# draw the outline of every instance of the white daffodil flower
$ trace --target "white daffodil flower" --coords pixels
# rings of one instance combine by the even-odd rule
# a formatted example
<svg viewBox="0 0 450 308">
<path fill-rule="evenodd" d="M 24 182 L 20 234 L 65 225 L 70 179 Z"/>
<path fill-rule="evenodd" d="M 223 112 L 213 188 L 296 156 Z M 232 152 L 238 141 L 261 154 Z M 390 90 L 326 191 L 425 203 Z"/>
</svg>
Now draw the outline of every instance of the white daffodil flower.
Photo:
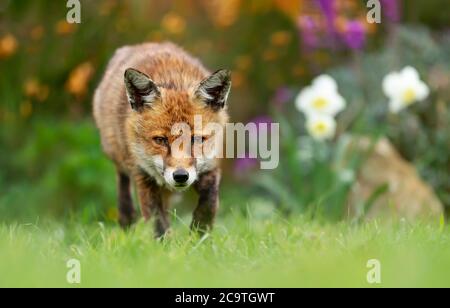
<svg viewBox="0 0 450 308">
<path fill-rule="evenodd" d="M 390 100 L 389 104 L 389 108 L 392 113 L 397 113 L 416 102 L 425 100 L 429 94 L 429 88 L 424 82 L 420 80 L 419 74 L 415 68 L 409 66 L 398 72 L 393 72 L 385 76 L 382 85 L 383 91 Z"/>
<path fill-rule="evenodd" d="M 308 117 L 306 123 L 306 127 L 309 134 L 315 139 L 320 141 L 330 139 L 334 137 L 336 132 L 336 122 L 334 118 L 330 115 L 318 114 L 313 114 Z"/>
<path fill-rule="evenodd" d="M 322 75 L 313 80 L 312 85 L 304 88 L 299 94 L 296 99 L 296 107 L 308 116 L 314 114 L 322 114 L 334 117 L 345 108 L 346 103 L 343 97 L 339 94 L 337 85 L 334 79 L 328 75 Z"/>
</svg>

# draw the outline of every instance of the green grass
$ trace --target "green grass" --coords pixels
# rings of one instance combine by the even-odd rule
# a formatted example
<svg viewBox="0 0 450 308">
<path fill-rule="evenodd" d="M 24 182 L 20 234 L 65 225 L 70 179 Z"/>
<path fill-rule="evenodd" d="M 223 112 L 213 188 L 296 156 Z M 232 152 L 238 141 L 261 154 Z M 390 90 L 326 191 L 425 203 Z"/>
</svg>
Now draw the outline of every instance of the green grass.
<svg viewBox="0 0 450 308">
<path fill-rule="evenodd" d="M 370 287 L 366 279 L 368 269 L 366 265 L 369 259 L 378 259 L 381 263 L 382 283 L 375 286 L 388 287 L 450 287 L 450 230 L 444 226 L 425 224 L 411 225 L 405 222 L 388 226 L 380 226 L 376 223 L 353 225 L 348 223 L 334 224 L 322 224 L 307 221 L 299 217 L 287 220 L 276 218 L 258 220 L 231 214 L 219 221 L 212 235 L 201 239 L 190 235 L 184 221 L 178 220 L 171 235 L 162 243 L 152 239 L 150 226 L 140 222 L 132 231 L 124 232 L 114 225 L 95 224 L 88 226 L 75 223 L 62 224 L 54 222 L 23 225 L 0 225 L 0 287 L 71 287 L 66 280 L 66 261 L 74 257 L 81 262 L 81 287 L 317 287 Z"/>
</svg>

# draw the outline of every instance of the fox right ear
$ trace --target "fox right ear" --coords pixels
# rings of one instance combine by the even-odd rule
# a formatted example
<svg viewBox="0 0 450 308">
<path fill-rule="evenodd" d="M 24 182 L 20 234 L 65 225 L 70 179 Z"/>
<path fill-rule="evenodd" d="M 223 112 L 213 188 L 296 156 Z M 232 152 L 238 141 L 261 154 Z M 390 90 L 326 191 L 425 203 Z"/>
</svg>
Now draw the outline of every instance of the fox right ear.
<svg viewBox="0 0 450 308">
<path fill-rule="evenodd" d="M 124 77 L 128 100 L 131 105 L 132 109 L 136 111 L 140 111 L 145 106 L 151 106 L 152 103 L 160 97 L 160 93 L 157 87 L 153 81 L 145 74 L 135 69 L 130 68 L 125 71 Z"/>
<path fill-rule="evenodd" d="M 202 81 L 196 91 L 196 96 L 205 102 L 209 106 L 214 110 L 217 111 L 225 107 L 226 102 L 230 91 L 231 85 L 231 72 L 227 70 L 223 69 L 217 71 Z"/>
</svg>

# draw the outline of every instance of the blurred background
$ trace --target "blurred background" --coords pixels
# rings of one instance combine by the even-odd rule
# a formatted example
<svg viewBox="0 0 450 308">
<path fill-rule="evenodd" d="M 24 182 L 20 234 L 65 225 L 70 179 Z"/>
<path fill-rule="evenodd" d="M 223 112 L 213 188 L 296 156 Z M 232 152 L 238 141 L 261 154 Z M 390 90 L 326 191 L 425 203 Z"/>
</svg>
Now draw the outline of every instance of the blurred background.
<svg viewBox="0 0 450 308">
<path fill-rule="evenodd" d="M 259 171 L 257 159 L 247 158 L 225 162 L 225 180 L 221 194 L 223 216 L 230 211 L 261 217 L 269 217 L 275 212 L 287 215 L 302 213 L 316 219 L 360 221 L 381 215 L 414 219 L 421 217 L 443 218 L 450 210 L 450 20 L 447 0 L 382 0 L 381 24 L 368 24 L 366 1 L 350 0 L 176 0 L 159 1 L 117 0 L 81 1 L 81 24 L 68 24 L 66 1 L 22 1 L 2 0 L 0 4 L 0 221 L 32 222 L 49 218 L 112 222 L 117 218 L 115 172 L 113 166 L 101 152 L 99 138 L 91 116 L 92 95 L 114 50 L 120 46 L 148 41 L 173 41 L 201 59 L 209 69 L 230 68 L 233 72 L 233 87 L 229 102 L 232 121 L 263 123 L 279 122 L 281 126 L 281 161 L 277 170 Z M 332 75 L 346 104 L 346 109 L 337 116 L 337 128 L 331 140 L 319 141 L 305 129 L 305 116 L 296 108 L 295 101 L 301 90 L 320 74 Z M 389 99 L 382 91 L 382 80 L 388 73 L 413 66 L 429 89 L 427 98 L 395 114 L 389 112 Z"/>
</svg>

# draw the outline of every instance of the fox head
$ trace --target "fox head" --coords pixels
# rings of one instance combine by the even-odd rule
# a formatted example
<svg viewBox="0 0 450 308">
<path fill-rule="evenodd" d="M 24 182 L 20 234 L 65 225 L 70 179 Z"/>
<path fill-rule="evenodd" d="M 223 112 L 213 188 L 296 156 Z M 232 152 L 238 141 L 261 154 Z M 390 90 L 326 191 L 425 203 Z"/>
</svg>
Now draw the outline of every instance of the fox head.
<svg viewBox="0 0 450 308">
<path fill-rule="evenodd" d="M 231 85 L 230 71 L 220 70 L 199 82 L 193 82 L 187 87 L 180 88 L 173 84 L 157 84 L 147 75 L 137 70 L 130 68 L 125 71 L 125 84 L 127 97 L 132 109 L 132 113 L 127 122 L 127 131 L 131 152 L 137 162 L 138 167 L 153 177 L 159 185 L 164 186 L 172 190 L 184 190 L 196 181 L 200 173 L 216 168 L 217 160 L 213 157 L 195 154 L 201 152 L 208 144 L 215 146 L 213 132 L 205 130 L 209 123 L 223 127 L 227 123 L 226 103 Z M 201 118 L 201 126 L 195 123 Z"/>
</svg>

